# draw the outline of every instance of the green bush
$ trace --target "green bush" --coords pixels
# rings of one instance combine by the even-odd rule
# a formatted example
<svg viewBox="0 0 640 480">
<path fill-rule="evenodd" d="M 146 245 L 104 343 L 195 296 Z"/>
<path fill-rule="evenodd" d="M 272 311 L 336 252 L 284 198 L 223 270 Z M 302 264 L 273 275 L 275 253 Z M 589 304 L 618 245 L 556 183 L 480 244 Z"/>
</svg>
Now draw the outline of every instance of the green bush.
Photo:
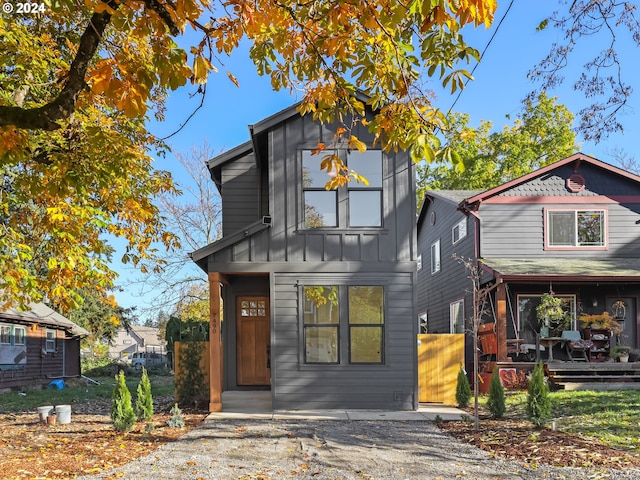
<svg viewBox="0 0 640 480">
<path fill-rule="evenodd" d="M 465 371 L 461 364 L 459 371 L 457 379 L 456 398 L 458 405 L 463 408 L 468 406 L 472 396 L 472 394 L 469 381 Z"/>
<path fill-rule="evenodd" d="M 202 369 L 201 364 L 201 359 L 204 352 L 204 346 L 203 342 L 195 340 L 185 340 L 180 351 L 180 368 L 175 380 L 177 401 L 183 406 L 190 406 L 207 403 L 208 399 L 208 386 L 205 381 L 205 373 Z"/>
<path fill-rule="evenodd" d="M 125 432 L 131 430 L 136 420 L 136 416 L 133 409 L 131 401 L 131 395 L 127 387 L 124 372 L 120 371 L 115 377 L 116 383 L 113 391 L 112 400 L 111 416 L 112 422 L 116 431 Z"/>
<path fill-rule="evenodd" d="M 545 384 L 543 365 L 540 361 L 535 367 L 529 382 L 526 410 L 529 419 L 535 426 L 542 426 L 548 421 L 551 415 L 551 403 L 548 386 Z"/>
<path fill-rule="evenodd" d="M 498 369 L 494 369 L 489 387 L 489 394 L 487 402 L 487 408 L 491 414 L 492 418 L 501 418 L 504 414 L 506 410 L 506 401 L 504 388 L 501 382 Z"/>
<path fill-rule="evenodd" d="M 137 388 L 137 393 L 135 407 L 135 411 L 139 419 L 143 421 L 150 420 L 153 416 L 154 411 L 150 380 L 149 379 L 146 368 L 142 367 L 142 375 Z"/>
<path fill-rule="evenodd" d="M 184 428 L 185 424 L 182 416 L 182 412 L 177 403 L 172 408 L 170 412 L 172 416 L 166 421 L 167 426 L 174 428 Z"/>
</svg>

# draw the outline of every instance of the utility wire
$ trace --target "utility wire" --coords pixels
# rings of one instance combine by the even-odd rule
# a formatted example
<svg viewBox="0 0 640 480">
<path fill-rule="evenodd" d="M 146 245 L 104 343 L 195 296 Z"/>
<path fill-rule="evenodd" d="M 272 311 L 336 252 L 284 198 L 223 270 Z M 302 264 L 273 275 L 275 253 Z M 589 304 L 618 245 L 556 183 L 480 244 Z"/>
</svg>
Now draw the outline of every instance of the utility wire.
<svg viewBox="0 0 640 480">
<path fill-rule="evenodd" d="M 470 74 L 472 77 L 476 69 L 480 64 L 483 58 L 489 47 L 493 41 L 506 17 L 507 16 L 515 1 L 516 0 L 511 0 L 505 12 L 498 23 L 491 37 L 482 52 L 479 60 L 473 68 Z M 465 88 L 459 90 L 459 92 L 447 113 L 447 117 L 449 115 L 458 101 Z M 468 78 L 463 85 L 466 86 L 472 80 Z"/>
</svg>

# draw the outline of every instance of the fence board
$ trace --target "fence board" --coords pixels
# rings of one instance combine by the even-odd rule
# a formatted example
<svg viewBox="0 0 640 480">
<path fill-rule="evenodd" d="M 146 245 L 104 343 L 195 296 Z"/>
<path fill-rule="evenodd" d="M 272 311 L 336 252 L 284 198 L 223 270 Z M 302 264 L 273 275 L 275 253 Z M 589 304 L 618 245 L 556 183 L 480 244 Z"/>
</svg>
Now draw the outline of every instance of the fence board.
<svg viewBox="0 0 640 480">
<path fill-rule="evenodd" d="M 418 359 L 419 391 L 419 402 L 426 403 L 442 403 L 446 405 L 456 405 L 456 400 L 455 396 L 457 383 L 457 377 L 460 366 L 464 364 L 464 334 L 419 334 L 418 339 Z"/>
</svg>

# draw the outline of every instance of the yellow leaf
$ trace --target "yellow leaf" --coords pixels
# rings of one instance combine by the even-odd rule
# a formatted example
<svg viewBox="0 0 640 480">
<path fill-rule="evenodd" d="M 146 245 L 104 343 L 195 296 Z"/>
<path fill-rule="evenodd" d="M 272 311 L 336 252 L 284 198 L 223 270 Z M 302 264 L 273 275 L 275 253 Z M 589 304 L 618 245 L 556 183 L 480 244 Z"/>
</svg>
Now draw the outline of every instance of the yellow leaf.
<svg viewBox="0 0 640 480">
<path fill-rule="evenodd" d="M 234 84 L 235 86 L 239 88 L 239 83 L 235 76 L 230 72 L 227 72 L 227 74 L 229 78 Z"/>
<path fill-rule="evenodd" d="M 349 148 L 352 149 L 356 148 L 359 152 L 363 152 L 367 150 L 367 147 L 365 143 L 361 141 L 355 136 L 351 135 L 349 142 Z"/>
</svg>

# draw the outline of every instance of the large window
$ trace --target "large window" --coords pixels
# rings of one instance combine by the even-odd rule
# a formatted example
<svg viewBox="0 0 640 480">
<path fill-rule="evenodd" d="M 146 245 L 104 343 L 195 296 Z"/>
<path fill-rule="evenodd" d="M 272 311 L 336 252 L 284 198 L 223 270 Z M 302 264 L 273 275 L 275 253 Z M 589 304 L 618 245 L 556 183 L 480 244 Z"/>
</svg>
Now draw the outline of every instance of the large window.
<svg viewBox="0 0 640 480">
<path fill-rule="evenodd" d="M 2 324 L 0 327 L 0 344 L 22 346 L 26 344 L 26 327 L 16 325 Z"/>
<path fill-rule="evenodd" d="M 540 332 L 541 323 L 538 319 L 536 309 L 540 304 L 542 298 L 542 294 L 533 294 L 529 295 L 523 294 L 517 296 L 518 318 L 519 337 L 524 339 L 526 343 L 536 343 L 536 334 Z M 556 296 L 564 300 L 563 308 L 569 313 L 572 319 L 569 329 L 576 330 L 576 299 L 575 295 L 565 294 L 556 294 Z"/>
<path fill-rule="evenodd" d="M 337 153 L 348 168 L 367 179 L 367 184 L 353 180 L 337 190 L 326 190 L 325 185 L 331 178 L 326 171 L 320 168 L 323 155 L 312 155 L 311 151 L 305 150 L 302 155 L 303 224 L 305 228 L 334 227 L 382 227 L 382 193 L 383 187 L 382 152 L 378 150 L 368 150 L 364 152 L 350 152 L 339 150 Z"/>
<path fill-rule="evenodd" d="M 325 286 L 303 286 L 303 312 L 304 364 L 381 364 L 384 360 L 384 288 L 380 286 Z"/>
<path fill-rule="evenodd" d="M 546 234 L 546 243 L 548 247 L 555 248 L 582 248 L 605 247 L 606 243 L 606 210 L 546 210 L 547 217 L 546 222 L 547 231 Z"/>
<path fill-rule="evenodd" d="M 464 301 L 463 299 L 450 303 L 450 329 L 451 333 L 457 334 L 464 333 Z"/>
</svg>

